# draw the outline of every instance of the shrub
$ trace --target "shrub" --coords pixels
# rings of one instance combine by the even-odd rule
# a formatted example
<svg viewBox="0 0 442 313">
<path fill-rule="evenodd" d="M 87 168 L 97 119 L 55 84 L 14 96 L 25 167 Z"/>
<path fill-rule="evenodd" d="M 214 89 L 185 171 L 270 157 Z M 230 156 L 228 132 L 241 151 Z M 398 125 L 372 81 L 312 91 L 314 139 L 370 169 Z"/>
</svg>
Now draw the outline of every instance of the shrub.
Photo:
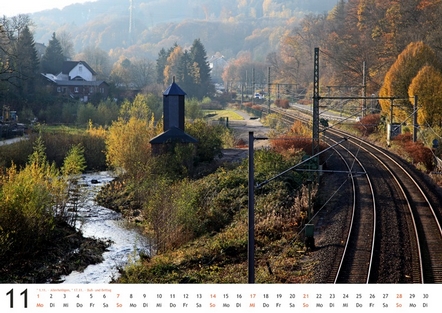
<svg viewBox="0 0 442 313">
<path fill-rule="evenodd" d="M 208 125 L 208 123 L 201 119 L 197 119 L 193 123 L 186 125 L 186 132 L 198 140 L 197 146 L 196 157 L 196 163 L 209 162 L 213 161 L 215 157 L 220 156 L 223 144 L 222 138 L 222 134 L 228 130 L 223 125 L 213 125 L 215 126 Z"/>
<path fill-rule="evenodd" d="M 312 150 L 312 139 L 305 137 L 296 137 L 289 135 L 282 135 L 278 137 L 270 140 L 271 147 L 276 151 L 280 153 L 291 150 L 299 150 L 303 151 L 307 154 L 311 154 Z"/>
<path fill-rule="evenodd" d="M 28 257 L 43 248 L 51 238 L 57 218 L 64 218 L 64 206 L 66 202 L 66 185 L 64 179 L 60 179 L 60 173 L 53 165 L 49 165 L 44 150 L 43 142 L 40 137 L 34 146 L 34 152 L 29 156 L 29 160 L 25 167 L 19 171 L 16 166 L 10 167 L 0 178 L 0 252 L 0 264 L 24 256 Z"/>
<path fill-rule="evenodd" d="M 274 103 L 275 103 L 276 106 L 284 109 L 288 109 L 290 107 L 289 104 L 290 103 L 288 99 L 276 99 Z"/>
<path fill-rule="evenodd" d="M 399 144 L 412 160 L 413 164 L 419 164 L 419 163 L 424 165 L 427 171 L 433 170 L 435 165 L 434 162 L 434 157 L 432 151 L 421 142 L 412 142 L 412 133 L 408 133 L 404 134 L 401 134 L 395 137 L 394 140 L 395 143 Z"/>
<path fill-rule="evenodd" d="M 380 114 L 370 114 L 372 115 L 367 115 L 357 122 L 354 127 L 361 132 L 364 136 L 368 136 L 376 131 L 377 128 L 380 122 L 381 118 Z"/>
</svg>

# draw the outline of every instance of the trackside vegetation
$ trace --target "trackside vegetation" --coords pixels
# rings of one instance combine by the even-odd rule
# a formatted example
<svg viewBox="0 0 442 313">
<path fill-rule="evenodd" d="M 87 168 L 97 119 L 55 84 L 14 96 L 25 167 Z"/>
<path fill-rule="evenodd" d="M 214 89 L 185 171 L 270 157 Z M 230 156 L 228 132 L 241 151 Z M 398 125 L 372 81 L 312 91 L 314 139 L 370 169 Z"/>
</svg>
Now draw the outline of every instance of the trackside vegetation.
<svg viewBox="0 0 442 313">
<path fill-rule="evenodd" d="M 186 125 L 186 131 L 199 140 L 195 153 L 178 146 L 168 154 L 156 157 L 129 146 L 138 139 L 132 138 L 126 149 L 114 149 L 120 152 L 119 160 L 138 160 L 137 167 L 130 166 L 124 167 L 124 174 L 103 189 L 98 199 L 102 204 L 120 211 L 131 220 L 137 222 L 154 241 L 153 255 L 144 257 L 123 269 L 118 283 L 243 283 L 247 281 L 247 238 L 248 160 L 219 164 L 216 160 L 223 146 L 228 128 L 217 126 L 212 126 L 201 120 L 196 120 Z M 309 190 L 303 185 L 307 178 L 302 172 L 290 172 L 255 191 L 257 282 L 300 282 L 308 280 L 308 272 L 301 265 L 305 250 L 300 235 L 309 210 L 308 193 L 316 194 L 316 190 Z M 280 153 L 276 147 L 282 141 L 275 141 L 274 147 L 257 150 L 255 156 L 255 180 L 261 183 L 300 162 L 304 153 L 294 142 L 291 150 Z M 109 139 L 115 133 L 122 134 L 119 129 L 141 121 L 132 116 L 124 122 L 121 118 L 109 128 Z M 107 151 L 113 151 L 115 142 L 107 140 Z M 108 161 L 121 166 L 124 162 L 118 162 L 108 153 Z M 292 132 L 301 128 L 296 125 Z M 215 170 L 212 164 L 218 164 Z M 131 132 L 136 137 L 138 132 Z M 142 137 L 146 133 L 138 133 Z M 153 124 L 147 128 L 153 129 Z"/>
</svg>

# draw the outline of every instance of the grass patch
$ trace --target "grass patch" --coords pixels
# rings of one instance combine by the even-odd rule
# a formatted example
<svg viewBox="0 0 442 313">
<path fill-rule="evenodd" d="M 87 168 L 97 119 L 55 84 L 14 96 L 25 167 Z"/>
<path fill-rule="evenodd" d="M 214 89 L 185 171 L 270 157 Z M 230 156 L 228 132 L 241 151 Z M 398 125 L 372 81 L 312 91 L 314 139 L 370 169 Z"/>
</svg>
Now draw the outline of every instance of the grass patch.
<svg viewBox="0 0 442 313">
<path fill-rule="evenodd" d="M 204 116 L 209 119 L 212 120 L 218 120 L 221 118 L 229 118 L 229 120 L 244 120 L 244 118 L 233 110 L 204 110 Z"/>
<path fill-rule="evenodd" d="M 86 128 L 85 127 L 81 127 L 62 125 L 52 125 L 40 124 L 34 127 L 35 131 L 43 133 L 60 134 L 70 134 L 74 135 L 85 134 L 86 130 Z"/>
</svg>

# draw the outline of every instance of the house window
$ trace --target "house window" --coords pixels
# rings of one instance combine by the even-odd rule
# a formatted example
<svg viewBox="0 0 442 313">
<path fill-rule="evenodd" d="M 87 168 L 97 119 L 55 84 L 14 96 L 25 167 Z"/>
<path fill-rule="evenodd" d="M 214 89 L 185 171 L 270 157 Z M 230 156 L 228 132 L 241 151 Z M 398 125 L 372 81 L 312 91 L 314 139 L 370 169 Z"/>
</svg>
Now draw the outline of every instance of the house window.
<svg viewBox="0 0 442 313">
<path fill-rule="evenodd" d="M 93 93 L 94 92 L 94 88 L 92 87 L 90 87 L 89 90 L 90 93 Z"/>
<path fill-rule="evenodd" d="M 80 65 L 79 68 L 79 72 L 82 72 L 83 67 Z"/>
<path fill-rule="evenodd" d="M 78 87 L 74 87 L 74 92 L 76 93 L 80 92 L 79 91 Z"/>
<path fill-rule="evenodd" d="M 60 93 L 62 91 L 61 87 L 57 87 L 57 92 Z"/>
</svg>

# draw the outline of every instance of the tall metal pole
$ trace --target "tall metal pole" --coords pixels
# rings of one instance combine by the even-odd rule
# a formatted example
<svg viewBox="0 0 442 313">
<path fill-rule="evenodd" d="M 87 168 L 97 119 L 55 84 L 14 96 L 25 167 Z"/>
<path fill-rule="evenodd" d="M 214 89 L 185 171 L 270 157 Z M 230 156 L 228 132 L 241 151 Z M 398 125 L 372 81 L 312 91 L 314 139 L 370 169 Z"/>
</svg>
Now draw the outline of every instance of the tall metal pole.
<svg viewBox="0 0 442 313">
<path fill-rule="evenodd" d="M 366 96 L 367 89 L 366 82 L 367 78 L 366 77 L 366 63 L 364 60 L 363 65 L 363 94 L 362 96 L 364 97 L 363 104 L 362 116 L 363 118 L 366 114 L 367 103 Z"/>
<path fill-rule="evenodd" d="M 252 104 L 254 104 L 255 94 L 256 89 L 255 84 L 255 68 L 252 68 Z"/>
<path fill-rule="evenodd" d="M 248 164 L 249 174 L 248 181 L 249 179 L 248 194 L 248 250 L 248 283 L 251 284 L 255 283 L 255 270 L 254 265 L 255 261 L 254 250 L 255 241 L 254 234 L 254 180 L 254 133 L 249 131 L 249 160 Z"/>
<path fill-rule="evenodd" d="M 270 114 L 270 104 L 271 92 L 270 88 L 271 90 L 271 80 L 270 71 L 270 67 L 268 67 L 268 93 L 267 98 L 268 110 L 268 114 Z"/>
<path fill-rule="evenodd" d="M 313 119 L 312 142 L 312 155 L 318 154 L 319 150 L 319 102 L 320 98 L 319 91 L 319 48 L 315 48 L 314 53 L 314 71 L 313 94 Z"/>
<path fill-rule="evenodd" d="M 418 97 L 419 96 L 415 95 L 414 100 L 414 105 L 413 122 L 414 125 L 413 130 L 414 128 L 413 135 L 413 142 L 416 142 L 417 140 L 418 121 Z"/>
<path fill-rule="evenodd" d="M 394 98 L 390 99 L 390 123 L 392 126 L 393 122 L 393 113 L 394 99 L 392 99 Z"/>
</svg>

